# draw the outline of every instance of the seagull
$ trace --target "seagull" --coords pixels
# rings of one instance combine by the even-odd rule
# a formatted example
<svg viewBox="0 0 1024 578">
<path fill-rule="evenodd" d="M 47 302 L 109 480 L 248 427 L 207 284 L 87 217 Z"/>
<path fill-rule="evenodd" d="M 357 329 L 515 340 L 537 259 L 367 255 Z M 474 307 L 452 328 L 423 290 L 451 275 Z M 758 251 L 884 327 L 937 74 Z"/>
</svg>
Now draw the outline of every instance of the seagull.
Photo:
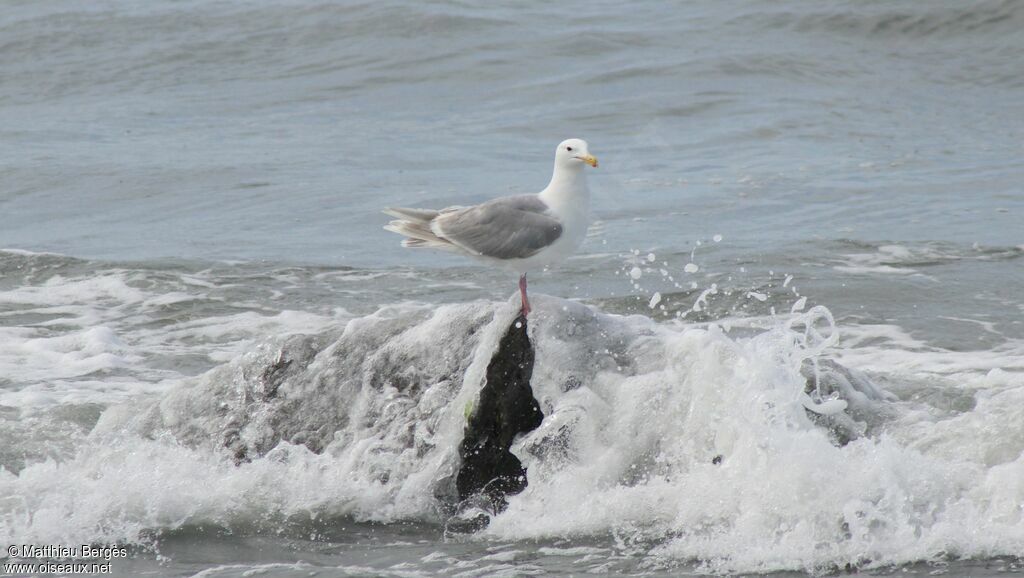
<svg viewBox="0 0 1024 578">
<path fill-rule="evenodd" d="M 584 238 L 589 225 L 590 196 L 586 181 L 585 166 L 598 167 L 598 160 L 589 152 L 587 142 L 580 139 L 568 139 L 559 144 L 556 150 L 552 177 L 547 187 L 537 194 L 500 197 L 475 206 L 455 206 L 437 210 L 417 208 L 387 207 L 382 212 L 397 218 L 383 228 L 405 236 L 401 246 L 446 250 L 475 258 L 489 264 L 504 267 L 520 274 L 521 313 L 525 318 L 531 310 L 527 294 L 527 273 L 561 262 L 577 250 Z"/>
</svg>

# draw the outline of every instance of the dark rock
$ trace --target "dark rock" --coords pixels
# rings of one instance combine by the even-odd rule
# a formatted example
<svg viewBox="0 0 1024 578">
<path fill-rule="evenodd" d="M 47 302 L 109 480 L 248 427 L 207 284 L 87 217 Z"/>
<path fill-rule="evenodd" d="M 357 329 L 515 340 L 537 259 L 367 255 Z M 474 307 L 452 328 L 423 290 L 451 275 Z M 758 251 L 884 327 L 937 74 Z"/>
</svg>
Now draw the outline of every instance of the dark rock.
<svg viewBox="0 0 1024 578">
<path fill-rule="evenodd" d="M 464 437 L 459 449 L 461 465 L 456 476 L 457 498 L 464 504 L 484 498 L 490 512 L 502 511 L 507 503 L 504 496 L 521 492 L 527 485 L 526 471 L 518 458 L 509 451 L 516 436 L 537 429 L 544 417 L 530 384 L 534 362 L 534 350 L 527 333 L 527 320 L 521 314 L 509 327 L 488 365 L 477 405 L 468 419 Z M 481 526 L 478 520 L 468 526 L 477 529 Z"/>
</svg>

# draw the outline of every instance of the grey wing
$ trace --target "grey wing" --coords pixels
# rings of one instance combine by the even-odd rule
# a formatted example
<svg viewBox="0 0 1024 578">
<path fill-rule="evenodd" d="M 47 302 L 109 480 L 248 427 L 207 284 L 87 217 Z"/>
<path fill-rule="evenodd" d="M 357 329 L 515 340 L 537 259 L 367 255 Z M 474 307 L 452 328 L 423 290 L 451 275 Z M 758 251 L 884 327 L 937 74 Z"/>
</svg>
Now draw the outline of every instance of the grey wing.
<svg viewBox="0 0 1024 578">
<path fill-rule="evenodd" d="M 496 199 L 483 204 L 441 214 L 431 222 L 431 228 L 436 235 L 474 254 L 501 259 L 517 259 L 528 258 L 556 241 L 562 235 L 562 224 L 550 214 L 549 207 L 534 194 Z"/>
</svg>

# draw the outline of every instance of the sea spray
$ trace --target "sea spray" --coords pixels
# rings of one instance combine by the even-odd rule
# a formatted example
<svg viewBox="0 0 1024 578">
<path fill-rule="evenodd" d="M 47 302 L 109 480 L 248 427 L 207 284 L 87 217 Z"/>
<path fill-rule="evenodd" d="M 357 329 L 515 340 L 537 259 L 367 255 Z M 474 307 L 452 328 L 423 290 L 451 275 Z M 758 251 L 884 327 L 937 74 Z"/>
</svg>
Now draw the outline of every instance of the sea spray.
<svg viewBox="0 0 1024 578">
<path fill-rule="evenodd" d="M 511 449 L 529 471 L 529 486 L 494 517 L 482 535 L 508 539 L 614 535 L 653 564 L 698 560 L 710 571 L 822 570 L 848 564 L 871 567 L 942 556 L 1004 551 L 1020 540 L 1023 521 L 1007 504 L 1021 501 L 1024 462 L 1010 454 L 950 454 L 948 441 L 971 433 L 981 417 L 970 412 L 934 431 L 930 445 L 915 447 L 912 434 L 923 424 L 921 406 L 893 399 L 862 374 L 829 370 L 842 333 L 824 307 L 786 318 L 764 320 L 765 329 L 732 335 L 716 324 L 657 323 L 646 317 L 609 315 L 579 303 L 536 295 L 531 323 L 536 356 L 532 386 L 545 418 L 538 429 L 518 439 Z M 193 380 L 154 403 L 110 408 L 71 458 L 29 464 L 18 474 L 0 471 L 0 542 L 146 542 L 171 529 L 210 525 L 241 533 L 274 531 L 300 520 L 440 520 L 436 491 L 456 470 L 456 451 L 465 423 L 464 407 L 478 394 L 486 365 L 513 316 L 514 305 L 478 302 L 435 307 L 412 305 L 384 308 L 334 331 L 272 343 Z M 844 412 L 854 434 L 839 441 L 832 425 L 817 420 L 804 402 L 809 393 L 847 402 Z M 248 451 L 240 464 L 222 435 L 232 427 Z M 998 399 L 1008 402 L 1024 390 L 1014 379 L 1003 379 Z M 1004 421 L 989 424 L 1006 435 L 1019 419 L 1010 401 Z M 994 399 L 977 403 L 978 411 L 991 412 Z"/>
</svg>

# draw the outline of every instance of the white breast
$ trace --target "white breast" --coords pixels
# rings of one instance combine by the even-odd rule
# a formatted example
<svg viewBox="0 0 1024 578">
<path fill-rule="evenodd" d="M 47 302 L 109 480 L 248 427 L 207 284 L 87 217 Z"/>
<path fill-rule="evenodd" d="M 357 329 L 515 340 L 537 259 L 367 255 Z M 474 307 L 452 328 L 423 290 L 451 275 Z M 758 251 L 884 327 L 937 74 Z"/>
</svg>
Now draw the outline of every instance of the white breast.
<svg viewBox="0 0 1024 578">
<path fill-rule="evenodd" d="M 551 245 L 528 260 L 534 260 L 536 265 L 540 267 L 553 265 L 564 260 L 577 251 L 585 238 L 590 222 L 590 205 L 589 192 L 584 181 L 580 179 L 573 186 L 557 188 L 551 187 L 539 194 L 540 198 L 551 207 L 551 212 L 562 223 L 562 235 Z"/>
</svg>

